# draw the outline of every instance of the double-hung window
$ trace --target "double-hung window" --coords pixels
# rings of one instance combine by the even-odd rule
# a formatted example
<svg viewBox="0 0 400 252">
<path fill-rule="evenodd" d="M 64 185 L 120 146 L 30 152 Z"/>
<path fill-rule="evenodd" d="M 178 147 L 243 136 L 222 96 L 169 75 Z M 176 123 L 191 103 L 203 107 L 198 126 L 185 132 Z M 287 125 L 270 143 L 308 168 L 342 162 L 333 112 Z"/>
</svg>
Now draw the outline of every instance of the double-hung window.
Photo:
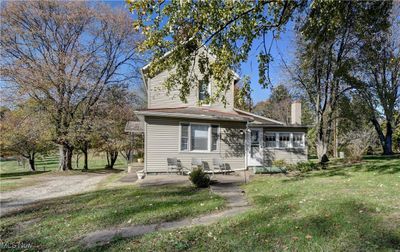
<svg viewBox="0 0 400 252">
<path fill-rule="evenodd" d="M 276 147 L 276 133 L 266 133 L 264 134 L 264 138 L 265 146 L 268 147 Z"/>
<path fill-rule="evenodd" d="M 199 96 L 199 101 L 204 103 L 207 104 L 209 103 L 208 99 L 210 98 L 211 88 L 210 84 L 209 82 L 205 80 L 201 80 L 199 84 L 199 91 L 198 98 Z"/>
<path fill-rule="evenodd" d="M 304 134 L 302 133 L 293 133 L 293 147 L 304 147 L 304 142 L 303 138 Z"/>
<path fill-rule="evenodd" d="M 181 133 L 180 138 L 180 151 L 218 151 L 219 147 L 219 125 L 206 124 L 186 123 L 181 123 L 180 129 Z"/>
<path fill-rule="evenodd" d="M 287 148 L 290 147 L 290 133 L 279 133 L 279 147 L 283 148 Z"/>
</svg>

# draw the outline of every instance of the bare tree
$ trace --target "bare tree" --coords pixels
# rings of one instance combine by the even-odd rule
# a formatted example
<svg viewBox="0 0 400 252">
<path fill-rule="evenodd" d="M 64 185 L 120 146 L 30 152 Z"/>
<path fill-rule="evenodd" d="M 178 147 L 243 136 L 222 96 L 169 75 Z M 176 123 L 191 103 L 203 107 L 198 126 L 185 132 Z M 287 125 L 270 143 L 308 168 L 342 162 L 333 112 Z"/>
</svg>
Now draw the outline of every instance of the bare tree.
<svg viewBox="0 0 400 252">
<path fill-rule="evenodd" d="M 362 156 L 367 150 L 375 141 L 376 137 L 376 133 L 373 128 L 364 127 L 360 127 L 360 128 L 350 131 L 346 132 L 342 137 L 340 142 L 339 145 L 344 146 L 346 146 L 348 150 L 351 157 L 361 161 L 362 157 Z"/>
<path fill-rule="evenodd" d="M 74 120 L 84 120 L 107 86 L 131 80 L 136 76 L 136 64 L 140 60 L 135 50 L 140 39 L 139 35 L 133 32 L 131 15 L 123 10 L 100 5 L 93 6 L 86 2 L 74 1 L 28 1 L 24 2 L 12 1 L 4 3 L 1 10 L 1 36 L 0 40 L 1 52 L 0 75 L 2 79 L 17 91 L 17 95 L 24 97 L 31 97 L 44 107 L 49 116 L 54 133 L 53 140 L 60 147 L 60 169 L 65 170 L 72 169 L 71 159 L 74 147 L 69 136 L 72 130 L 70 126 Z M 77 111 L 81 111 L 80 116 L 77 116 Z"/>
</svg>

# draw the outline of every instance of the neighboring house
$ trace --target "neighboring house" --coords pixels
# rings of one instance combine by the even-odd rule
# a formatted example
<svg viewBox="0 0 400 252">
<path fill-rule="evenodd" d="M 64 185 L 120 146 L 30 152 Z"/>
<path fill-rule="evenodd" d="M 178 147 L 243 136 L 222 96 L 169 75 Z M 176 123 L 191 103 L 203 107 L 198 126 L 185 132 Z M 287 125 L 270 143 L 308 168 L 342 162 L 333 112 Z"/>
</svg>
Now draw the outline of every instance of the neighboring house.
<svg viewBox="0 0 400 252">
<path fill-rule="evenodd" d="M 227 102 L 226 106 L 220 102 L 204 105 L 198 105 L 200 101 L 213 92 L 213 83 L 205 83 L 194 85 L 187 99 L 187 103 L 183 103 L 177 96 L 178 90 L 172 90 L 168 96 L 163 88 L 163 83 L 168 75 L 168 71 L 162 72 L 152 78 L 147 77 L 146 72 L 149 66 L 145 66 L 142 70 L 144 81 L 146 85 L 148 98 L 148 109 L 136 111 L 136 115 L 142 121 L 145 135 L 144 154 L 144 173 L 151 173 L 167 172 L 167 158 L 178 158 L 186 169 L 191 169 L 191 158 L 198 158 L 212 165 L 213 158 L 220 158 L 234 170 L 241 170 L 256 166 L 270 166 L 274 160 L 283 160 L 289 163 L 294 163 L 307 160 L 307 146 L 305 138 L 307 127 L 301 124 L 301 103 L 297 102 L 292 104 L 292 124 L 288 125 L 278 121 L 243 111 L 234 108 L 234 82 L 231 83 L 231 88 L 226 92 Z"/>
</svg>

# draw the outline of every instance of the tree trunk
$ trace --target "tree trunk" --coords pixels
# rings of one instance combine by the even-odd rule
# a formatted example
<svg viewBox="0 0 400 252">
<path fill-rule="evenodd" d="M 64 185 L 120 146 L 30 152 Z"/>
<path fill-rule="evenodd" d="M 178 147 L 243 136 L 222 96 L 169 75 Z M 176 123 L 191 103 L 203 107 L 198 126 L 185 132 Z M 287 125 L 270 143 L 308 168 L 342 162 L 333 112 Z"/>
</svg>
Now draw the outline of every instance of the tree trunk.
<svg viewBox="0 0 400 252">
<path fill-rule="evenodd" d="M 79 165 L 80 153 L 77 153 L 76 156 L 76 168 L 79 169 Z"/>
<path fill-rule="evenodd" d="M 88 151 L 87 149 L 83 151 L 84 157 L 84 165 L 83 169 L 86 170 L 88 170 Z"/>
<path fill-rule="evenodd" d="M 328 154 L 329 138 L 327 130 L 324 128 L 328 126 L 323 124 L 325 123 L 324 122 L 322 118 L 319 118 L 317 122 L 317 126 L 318 130 L 317 134 L 316 145 L 317 156 L 320 163 L 323 164 L 329 161 Z"/>
<path fill-rule="evenodd" d="M 393 153 L 392 144 L 393 146 L 392 139 L 393 131 L 391 122 L 389 121 L 387 121 L 386 124 L 386 133 L 384 149 L 384 155 L 392 155 Z"/>
<path fill-rule="evenodd" d="M 382 130 L 381 126 L 378 121 L 374 116 L 372 119 L 371 117 L 371 121 L 378 135 L 383 152 L 383 155 L 391 155 L 393 154 L 392 145 L 392 139 L 393 131 L 390 120 L 386 122 L 386 137 L 384 134 Z"/>
<path fill-rule="evenodd" d="M 107 160 L 108 164 L 106 168 L 109 169 L 113 169 L 113 168 L 118 156 L 118 151 L 109 151 L 111 152 L 107 152 Z"/>
<path fill-rule="evenodd" d="M 65 171 L 72 170 L 72 163 L 73 147 L 70 146 L 66 144 L 64 144 L 59 146 L 60 154 L 60 160 L 59 169 Z"/>
<path fill-rule="evenodd" d="M 35 153 L 32 153 L 29 157 L 28 159 L 29 163 L 29 164 L 31 171 L 36 171 L 35 164 Z"/>
<path fill-rule="evenodd" d="M 328 154 L 327 156 L 328 149 L 328 145 L 325 141 L 318 139 L 317 138 L 316 147 L 318 159 L 320 163 L 325 163 L 329 161 Z"/>
</svg>

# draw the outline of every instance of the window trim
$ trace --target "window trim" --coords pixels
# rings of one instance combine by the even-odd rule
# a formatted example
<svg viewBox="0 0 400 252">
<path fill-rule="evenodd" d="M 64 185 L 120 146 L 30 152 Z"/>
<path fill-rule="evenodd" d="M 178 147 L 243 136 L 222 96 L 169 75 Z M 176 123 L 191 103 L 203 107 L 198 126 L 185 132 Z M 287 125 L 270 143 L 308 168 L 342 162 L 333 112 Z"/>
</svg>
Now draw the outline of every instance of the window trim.
<svg viewBox="0 0 400 252">
<path fill-rule="evenodd" d="M 264 134 L 264 136 L 269 133 L 270 134 L 275 134 L 276 141 L 275 142 L 275 147 L 265 146 L 266 141 L 264 141 L 264 148 L 269 149 L 302 149 L 306 148 L 306 141 L 305 137 L 306 133 L 304 132 L 286 132 L 288 131 L 283 132 L 279 131 L 280 132 L 265 131 Z M 280 146 L 279 135 L 282 134 L 289 134 L 289 146 L 287 147 L 282 147 Z M 293 146 L 293 134 L 296 134 L 294 133 L 302 134 L 302 146 L 296 147 Z"/>
<path fill-rule="evenodd" d="M 179 135 L 178 142 L 179 140 L 178 148 L 179 148 L 178 152 L 181 153 L 220 153 L 221 148 L 220 146 L 221 142 L 220 131 L 221 133 L 221 128 L 219 123 L 212 123 L 192 122 L 188 122 L 184 121 L 179 123 Z M 191 126 L 192 124 L 197 125 L 207 125 L 208 127 L 207 150 L 191 150 Z M 181 147 L 182 128 L 182 124 L 187 124 L 189 125 L 188 132 L 188 150 L 182 150 Z M 211 150 L 212 140 L 211 141 L 212 135 L 212 126 L 218 126 L 217 150 Z"/>
</svg>

